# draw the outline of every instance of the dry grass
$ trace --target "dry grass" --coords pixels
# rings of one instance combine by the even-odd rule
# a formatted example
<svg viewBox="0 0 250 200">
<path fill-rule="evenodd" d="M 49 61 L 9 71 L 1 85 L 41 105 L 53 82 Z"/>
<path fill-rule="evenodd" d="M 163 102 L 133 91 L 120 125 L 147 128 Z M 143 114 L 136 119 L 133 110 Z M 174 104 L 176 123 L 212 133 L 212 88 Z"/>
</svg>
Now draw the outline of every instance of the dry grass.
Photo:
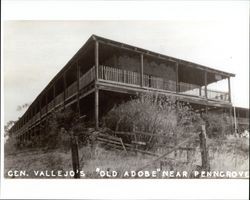
<svg viewBox="0 0 250 200">
<path fill-rule="evenodd" d="M 92 148 L 89 146 L 84 146 L 79 149 L 80 166 L 86 175 L 85 178 L 103 178 L 96 172 L 96 168 L 106 171 L 114 171 L 119 172 L 117 176 L 112 178 L 122 178 L 125 171 L 137 170 L 148 163 L 151 162 L 152 164 L 144 169 L 150 171 L 155 170 L 160 167 L 160 162 L 152 162 L 156 158 L 154 157 L 140 154 L 136 154 L 132 152 L 128 152 L 112 150 L 108 150 L 98 145 Z M 14 154 L 6 156 L 5 161 L 5 178 L 8 170 L 25 170 L 32 175 L 27 178 L 61 178 L 59 177 L 36 177 L 30 173 L 34 170 L 58 170 L 67 171 L 72 170 L 71 157 L 71 151 L 63 152 L 56 150 L 46 152 L 39 150 L 33 150 L 33 151 Z M 249 171 L 249 155 L 248 151 L 249 147 L 249 141 L 245 138 L 238 138 L 230 137 L 223 141 L 215 140 L 209 140 L 208 142 L 210 146 L 209 148 L 210 164 L 211 170 L 234 171 Z M 177 151 L 177 157 L 174 156 L 174 152 L 165 159 L 166 163 L 163 167 L 162 170 L 186 171 L 191 172 L 196 165 L 201 165 L 201 158 L 199 148 L 198 146 L 194 154 L 190 156 L 189 163 L 183 163 L 187 157 L 186 151 Z M 163 149 L 160 154 L 168 151 L 168 149 Z M 104 178 L 108 178 L 106 175 Z"/>
</svg>

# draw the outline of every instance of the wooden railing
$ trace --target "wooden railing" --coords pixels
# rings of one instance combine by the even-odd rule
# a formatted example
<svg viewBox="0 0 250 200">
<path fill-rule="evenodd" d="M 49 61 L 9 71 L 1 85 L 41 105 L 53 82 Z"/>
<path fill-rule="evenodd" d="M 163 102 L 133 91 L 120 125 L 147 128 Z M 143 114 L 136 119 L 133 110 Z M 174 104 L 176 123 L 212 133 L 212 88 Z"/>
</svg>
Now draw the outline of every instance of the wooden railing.
<svg viewBox="0 0 250 200">
<path fill-rule="evenodd" d="M 217 91 L 208 89 L 207 92 L 207 98 L 210 99 L 218 100 L 223 101 L 229 101 L 229 94 L 226 92 Z"/>
<path fill-rule="evenodd" d="M 144 85 L 145 87 L 149 87 L 159 89 L 172 91 L 176 91 L 176 82 L 171 80 L 164 80 L 164 78 L 152 76 L 150 75 L 144 74 L 144 81 L 143 79 Z"/>
<path fill-rule="evenodd" d="M 66 92 L 66 98 L 70 97 L 75 94 L 77 93 L 77 81 L 74 82 L 68 87 L 67 88 L 65 92 Z"/>
<path fill-rule="evenodd" d="M 54 100 L 51 100 L 48 104 L 48 111 L 51 111 L 53 109 L 54 105 Z"/>
<path fill-rule="evenodd" d="M 86 86 L 90 83 L 95 79 L 95 67 L 93 67 L 83 75 L 80 77 L 79 84 L 80 89 Z"/>
<path fill-rule="evenodd" d="M 99 66 L 99 79 L 111 81 L 123 83 L 134 85 L 140 85 L 140 74 L 137 72 L 120 69 L 107 66 Z"/>
<path fill-rule="evenodd" d="M 35 122 L 39 120 L 40 118 L 40 112 L 39 112 L 33 117 L 35 118 Z"/>
<path fill-rule="evenodd" d="M 41 114 L 42 116 L 46 114 L 46 106 L 44 106 L 41 110 Z"/>
<path fill-rule="evenodd" d="M 205 97 L 205 89 L 198 85 L 188 83 L 180 82 L 176 85 L 176 81 L 170 80 L 165 80 L 164 78 L 160 77 L 153 76 L 148 74 L 144 74 L 143 77 L 143 86 L 146 87 L 164 90 L 171 91 L 176 91 L 181 94 L 183 94 L 201 97 Z M 99 66 L 99 73 L 98 75 L 100 80 L 106 80 L 120 83 L 124 83 L 132 85 L 140 85 L 140 73 L 116 68 L 107 66 L 101 66 L 103 65 Z M 213 99 L 223 101 L 229 101 L 229 98 L 228 93 L 224 92 L 216 91 L 207 89 L 207 95 L 208 99 Z M 178 88 L 175 87 L 177 86 Z"/>
<path fill-rule="evenodd" d="M 64 101 L 64 93 L 63 92 L 61 93 L 55 97 L 55 104 L 56 106 L 60 104 Z"/>
<path fill-rule="evenodd" d="M 179 84 L 178 82 L 178 92 L 182 94 L 184 94 L 196 96 L 205 97 L 205 90 L 198 85 L 187 83 L 180 82 Z"/>
</svg>

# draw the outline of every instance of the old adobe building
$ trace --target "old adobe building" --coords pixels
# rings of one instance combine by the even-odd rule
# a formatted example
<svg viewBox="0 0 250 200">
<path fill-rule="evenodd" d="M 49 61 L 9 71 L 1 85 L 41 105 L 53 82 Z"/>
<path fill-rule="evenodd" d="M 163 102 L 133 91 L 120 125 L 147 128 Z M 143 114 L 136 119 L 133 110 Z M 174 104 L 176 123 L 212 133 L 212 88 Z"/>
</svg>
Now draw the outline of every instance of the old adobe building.
<svg viewBox="0 0 250 200">
<path fill-rule="evenodd" d="M 17 137 L 19 141 L 25 141 L 40 134 L 44 134 L 48 117 L 53 110 L 58 110 L 70 107 L 82 116 L 85 115 L 90 119 L 94 119 L 95 127 L 99 128 L 99 120 L 101 116 L 113 107 L 114 103 L 119 103 L 127 99 L 132 95 L 143 92 L 156 92 L 165 95 L 169 95 L 176 96 L 179 101 L 188 102 L 197 110 L 203 112 L 209 112 L 213 110 L 217 112 L 227 112 L 232 114 L 232 109 L 230 83 L 230 78 L 235 76 L 234 74 L 221 71 L 179 59 L 157 53 L 97 36 L 93 34 L 84 45 L 51 81 L 41 93 L 36 98 L 24 114 L 11 129 L 11 135 Z M 226 81 L 227 91 L 220 91 L 209 89 L 210 85 L 214 85 L 222 81 Z"/>
</svg>

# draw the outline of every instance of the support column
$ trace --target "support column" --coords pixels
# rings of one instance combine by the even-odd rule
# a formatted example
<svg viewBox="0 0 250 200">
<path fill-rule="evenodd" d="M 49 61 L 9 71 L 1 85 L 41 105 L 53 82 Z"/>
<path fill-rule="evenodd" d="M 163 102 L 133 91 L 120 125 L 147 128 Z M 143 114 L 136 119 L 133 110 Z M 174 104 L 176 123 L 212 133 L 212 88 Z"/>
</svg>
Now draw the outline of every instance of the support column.
<svg viewBox="0 0 250 200">
<path fill-rule="evenodd" d="M 97 131 L 99 127 L 99 91 L 97 87 L 95 90 L 95 127 Z"/>
<path fill-rule="evenodd" d="M 98 77 L 99 63 L 99 42 L 97 41 L 95 41 L 95 80 L 98 81 Z"/>
<path fill-rule="evenodd" d="M 176 64 L 176 92 L 179 92 L 179 65 L 177 61 Z"/>
<path fill-rule="evenodd" d="M 204 75 L 205 79 L 204 77 L 205 90 L 205 97 L 207 100 L 207 71 L 205 71 L 205 77 Z"/>
<path fill-rule="evenodd" d="M 78 64 L 78 61 L 76 61 L 76 69 L 77 73 L 76 71 L 77 75 L 77 108 L 79 115 L 80 118 L 80 98 L 79 100 L 80 96 L 80 68 Z"/>
<path fill-rule="evenodd" d="M 56 105 L 56 101 L 55 90 L 55 83 L 53 86 L 53 102 L 54 106 L 53 106 L 55 110 Z"/>
<path fill-rule="evenodd" d="M 238 127 L 237 124 L 237 116 L 236 109 L 237 108 L 233 107 L 233 111 L 234 115 L 233 113 L 234 121 L 234 130 L 236 134 L 237 132 Z"/>
<path fill-rule="evenodd" d="M 66 87 L 67 89 L 66 84 L 66 80 L 65 73 L 64 71 L 63 78 L 64 92 L 64 98 L 63 105 L 65 110 L 65 106 L 66 94 Z"/>
<path fill-rule="evenodd" d="M 95 127 L 97 131 L 99 128 L 99 91 L 97 87 L 98 79 L 99 63 L 99 43 L 96 39 L 95 44 Z"/>
<path fill-rule="evenodd" d="M 228 95 L 229 95 L 228 99 L 231 104 L 231 90 L 230 81 L 230 77 L 228 77 Z"/>
<path fill-rule="evenodd" d="M 230 107 L 229 110 L 229 114 L 231 121 L 231 130 L 233 134 L 234 131 L 234 121 L 232 111 L 233 107 Z"/>
<path fill-rule="evenodd" d="M 140 54 L 140 62 L 141 60 L 140 65 L 141 63 L 140 68 L 140 84 L 142 88 L 144 85 L 144 80 L 143 76 L 144 72 L 144 61 L 143 54 Z"/>
<path fill-rule="evenodd" d="M 46 104 L 46 116 L 48 112 L 48 97 L 47 92 L 45 96 Z"/>
<path fill-rule="evenodd" d="M 39 100 L 39 107 L 40 119 L 40 124 L 41 122 L 42 117 L 41 108 L 41 100 Z M 41 98 L 40 97 L 40 99 L 41 99 Z"/>
</svg>

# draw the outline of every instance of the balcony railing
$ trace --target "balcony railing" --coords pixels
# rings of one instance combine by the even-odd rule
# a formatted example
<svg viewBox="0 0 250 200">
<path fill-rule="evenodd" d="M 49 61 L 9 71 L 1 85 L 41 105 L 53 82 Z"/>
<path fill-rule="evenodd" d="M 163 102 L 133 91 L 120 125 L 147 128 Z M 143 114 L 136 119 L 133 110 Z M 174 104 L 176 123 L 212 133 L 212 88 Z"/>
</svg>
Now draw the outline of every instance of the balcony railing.
<svg viewBox="0 0 250 200">
<path fill-rule="evenodd" d="M 53 109 L 54 105 L 54 100 L 51 100 L 48 104 L 48 111 L 51 111 Z"/>
<path fill-rule="evenodd" d="M 179 84 L 178 82 L 178 92 L 182 94 L 184 94 L 196 96 L 205 97 L 205 90 L 198 85 L 187 83 L 180 82 Z"/>
<path fill-rule="evenodd" d="M 207 92 L 207 97 L 208 99 L 212 99 L 222 101 L 229 101 L 229 94 L 226 92 L 217 91 L 208 89 Z"/>
<path fill-rule="evenodd" d="M 145 87 L 147 87 L 159 89 L 163 90 L 176 91 L 176 82 L 171 80 L 164 80 L 164 78 L 154 76 L 150 75 L 144 74 L 144 78 L 143 82 Z"/>
<path fill-rule="evenodd" d="M 60 104 L 64 101 L 64 93 L 63 92 L 61 93 L 55 97 L 55 104 L 56 106 Z"/>
<path fill-rule="evenodd" d="M 134 85 L 140 85 L 140 74 L 137 72 L 120 69 L 107 66 L 99 66 L 99 79 L 111 81 L 122 83 L 124 83 Z"/>
<path fill-rule="evenodd" d="M 46 106 L 44 106 L 41 110 L 41 114 L 42 116 L 46 114 Z"/>
<path fill-rule="evenodd" d="M 90 83 L 95 79 L 95 67 L 93 67 L 83 75 L 80 77 L 79 84 L 80 89 L 86 86 Z"/>
<path fill-rule="evenodd" d="M 65 92 L 66 96 L 66 98 L 70 97 L 77 93 L 77 81 L 73 82 L 70 86 L 68 86 Z"/>
<path fill-rule="evenodd" d="M 143 77 L 143 81 L 144 87 L 146 87 L 164 90 L 170 91 L 174 91 L 181 94 L 196 96 L 205 98 L 205 89 L 198 85 L 188 83 L 180 82 L 177 85 L 176 82 L 172 80 L 165 80 L 164 78 L 160 77 L 153 76 L 148 74 L 144 74 Z M 132 85 L 140 85 L 140 73 L 116 68 L 107 66 L 99 66 L 99 79 L 103 80 L 114 81 L 112 82 L 124 83 Z M 229 101 L 229 96 L 227 92 L 223 92 L 211 90 L 207 89 L 207 95 L 208 99 L 210 99 L 222 101 Z M 177 86 L 178 88 L 175 87 Z"/>
</svg>

